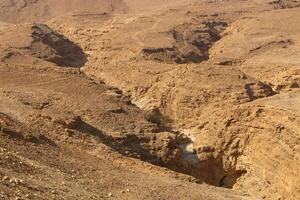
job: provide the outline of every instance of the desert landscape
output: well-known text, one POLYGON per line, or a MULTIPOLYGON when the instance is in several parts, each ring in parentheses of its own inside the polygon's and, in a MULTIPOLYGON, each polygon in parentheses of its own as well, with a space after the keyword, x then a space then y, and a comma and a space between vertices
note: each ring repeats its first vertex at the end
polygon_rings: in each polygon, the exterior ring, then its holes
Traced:
POLYGON ((77 199, 164 200, 300 200, 300 0, 0 0, 0 200, 72 200, 77 199))

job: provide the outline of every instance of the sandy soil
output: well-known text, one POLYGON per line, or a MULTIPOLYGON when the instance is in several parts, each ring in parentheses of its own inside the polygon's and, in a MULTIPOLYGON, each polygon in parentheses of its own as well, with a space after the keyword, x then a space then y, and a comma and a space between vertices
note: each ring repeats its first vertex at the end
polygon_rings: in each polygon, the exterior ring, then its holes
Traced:
POLYGON ((233 0, 227 1, 208 1, 178 0, 174 1, 122 0, 57 1, 21 0, 15 1, 5 0, 0 3, 0 50, 0 197, 4 199, 249 199, 291 200, 299 199, 300 161, 300 87, 299 32, 300 2, 287 0, 273 1, 268 0, 250 1, 233 0))

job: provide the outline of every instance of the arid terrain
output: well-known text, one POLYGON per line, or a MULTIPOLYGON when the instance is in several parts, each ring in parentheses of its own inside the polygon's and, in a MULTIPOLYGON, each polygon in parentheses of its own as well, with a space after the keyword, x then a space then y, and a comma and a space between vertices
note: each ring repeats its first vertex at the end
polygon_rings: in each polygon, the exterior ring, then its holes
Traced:
POLYGON ((116 199, 143 200, 300 200, 300 0, 0 0, 0 200, 116 199))

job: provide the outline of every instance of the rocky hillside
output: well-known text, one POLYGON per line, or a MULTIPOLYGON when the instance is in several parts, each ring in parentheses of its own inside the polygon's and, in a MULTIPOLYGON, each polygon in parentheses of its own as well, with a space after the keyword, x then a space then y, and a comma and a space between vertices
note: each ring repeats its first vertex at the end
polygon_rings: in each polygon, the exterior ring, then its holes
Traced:
POLYGON ((79 1, 0 1, 0 73, 0 154, 3 158, 0 162, 0 197, 7 199, 216 199, 251 199, 290 200, 299 199, 300 161, 300 89, 299 30, 300 2, 287 0, 277 1, 264 0, 258 1, 203 1, 185 0, 167 1, 129 0, 119 1, 91 0, 83 2, 79 1))

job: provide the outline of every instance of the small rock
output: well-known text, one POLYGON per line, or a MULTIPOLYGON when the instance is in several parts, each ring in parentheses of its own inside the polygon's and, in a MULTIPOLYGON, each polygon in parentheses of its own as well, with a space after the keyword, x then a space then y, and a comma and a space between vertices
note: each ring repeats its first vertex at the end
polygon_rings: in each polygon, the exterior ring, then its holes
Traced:
POLYGON ((9 177, 5 176, 2 178, 2 182, 3 181, 9 180, 9 177))
POLYGON ((111 197, 114 195, 111 193, 109 193, 108 196, 111 197))

